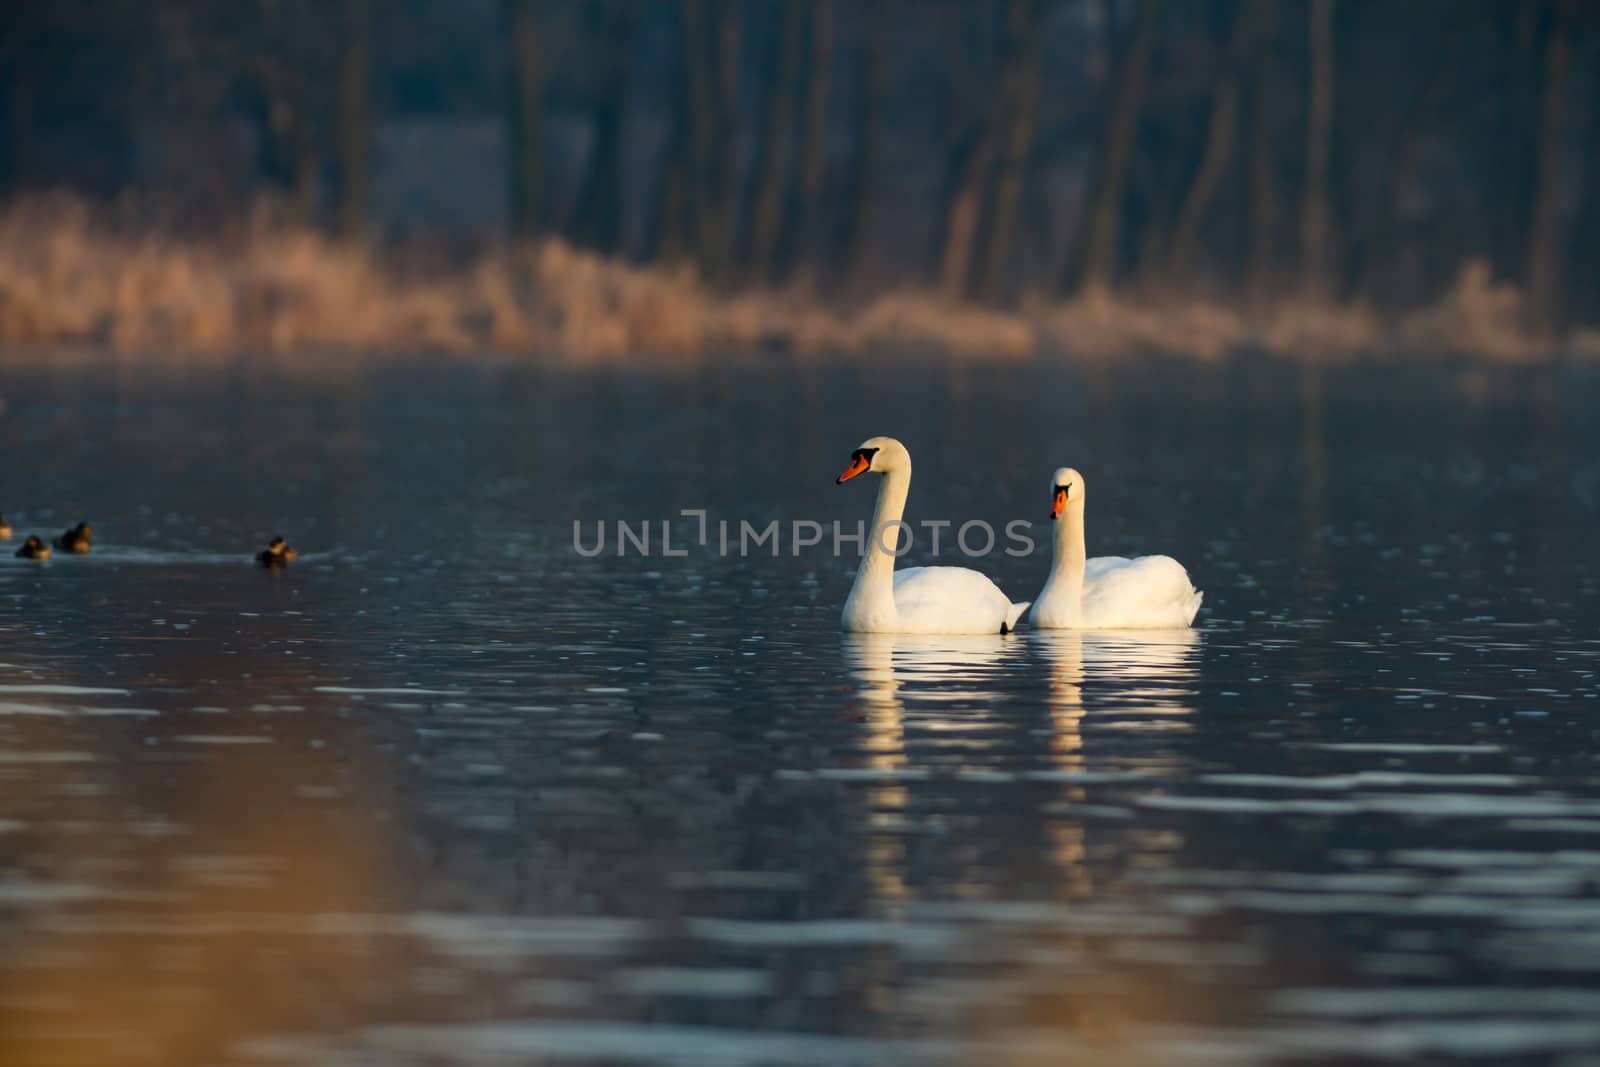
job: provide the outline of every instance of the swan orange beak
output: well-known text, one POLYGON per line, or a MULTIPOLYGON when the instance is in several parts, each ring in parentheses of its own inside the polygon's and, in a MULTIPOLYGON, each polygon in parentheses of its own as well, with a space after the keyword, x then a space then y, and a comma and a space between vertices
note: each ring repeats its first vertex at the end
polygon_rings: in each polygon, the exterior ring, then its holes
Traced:
POLYGON ((850 464, 836 479, 836 485, 841 484, 867 471, 870 465, 869 460, 863 455, 858 453, 853 456, 850 464))
POLYGON ((1067 502, 1067 489, 1058 487, 1054 493, 1051 515, 1052 520, 1058 519, 1064 510, 1067 502))

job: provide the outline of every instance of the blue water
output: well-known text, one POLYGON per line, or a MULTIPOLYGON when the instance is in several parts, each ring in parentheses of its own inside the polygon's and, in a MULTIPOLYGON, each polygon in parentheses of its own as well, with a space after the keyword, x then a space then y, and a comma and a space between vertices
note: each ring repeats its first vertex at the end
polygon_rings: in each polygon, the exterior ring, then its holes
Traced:
POLYGON ((92 521, 95 551, 41 565, 0 555, 0 1061, 69 1064, 1199 1064, 1415 1062, 1587 1063, 1600 1054, 1600 402, 1600 375, 1583 367, 1300 367, 1246 360, 1081 367, 754 362, 652 372, 392 364, 315 374, 260 365, 0 377, 1 510, 23 536, 92 521), (1090 554, 1172 553, 1207 595, 1192 633, 845 638, 837 622, 855 562, 822 546, 728 557, 691 542, 684 557, 575 553, 571 523, 676 519, 683 507, 754 524, 866 519, 875 485, 832 482, 859 440, 883 432, 903 439, 917 460, 908 519, 1035 521, 1039 552, 972 561, 1020 600, 1043 584, 1050 472, 1069 463, 1087 476, 1090 554), (275 531, 303 552, 279 574, 250 563, 275 531))

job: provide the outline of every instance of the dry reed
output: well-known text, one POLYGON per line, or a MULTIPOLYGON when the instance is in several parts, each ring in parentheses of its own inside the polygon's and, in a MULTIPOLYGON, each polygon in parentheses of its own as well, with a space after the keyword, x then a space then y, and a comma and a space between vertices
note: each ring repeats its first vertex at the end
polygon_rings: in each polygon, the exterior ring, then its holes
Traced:
MULTIPOLYGON (((809 287, 724 293, 703 284, 691 267, 636 267, 549 240, 530 248, 493 247, 453 259, 384 244, 341 244, 313 230, 283 225, 261 210, 231 232, 203 239, 180 239, 153 228, 119 224, 69 195, 22 197, 0 211, 0 345, 75 346, 130 352, 219 353, 245 349, 285 352, 306 348, 370 351, 506 352, 579 359, 691 358, 707 352, 792 351, 803 355, 894 349, 1013 360, 1043 353, 1106 359, 1144 351, 1214 358, 1245 348, 1315 359, 1408 354, 1469 354, 1504 360, 1534 359, 1558 349, 1535 341, 1522 328, 1522 298, 1514 287, 1493 282, 1484 263, 1468 263, 1447 295, 1431 308, 1387 317, 1366 308, 1289 301, 1252 316, 1221 304, 1189 300, 1151 302, 1097 295, 1066 302, 1028 301, 1017 312, 993 310, 916 291, 891 291, 846 310, 819 299, 809 287)), ((1596 337, 1579 332, 1567 350, 1595 355, 1596 337)))

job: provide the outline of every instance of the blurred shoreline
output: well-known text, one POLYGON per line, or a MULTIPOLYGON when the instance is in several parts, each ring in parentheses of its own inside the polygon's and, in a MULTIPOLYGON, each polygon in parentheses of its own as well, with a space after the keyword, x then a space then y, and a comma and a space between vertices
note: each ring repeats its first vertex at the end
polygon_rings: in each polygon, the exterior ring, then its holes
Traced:
POLYGON ((454 250, 442 241, 340 243, 311 228, 282 224, 265 208, 216 235, 180 236, 148 224, 123 223, 69 195, 21 198, 0 209, 0 362, 63 347, 135 354, 148 359, 253 351, 334 350, 357 362, 399 353, 493 354, 553 361, 674 362, 720 353, 830 354, 911 352, 1012 361, 1041 356, 1094 359, 1156 354, 1211 360, 1250 350, 1293 360, 1404 359, 1465 356, 1507 361, 1600 357, 1600 331, 1543 341, 1525 330, 1524 298, 1515 286, 1493 282, 1483 261, 1467 261, 1443 299, 1423 309, 1386 315, 1367 308, 1286 299, 1248 313, 1234 305, 1198 299, 1091 295, 1064 301, 1024 297, 1013 311, 956 301, 928 290, 900 288, 843 299, 825 297, 804 280, 776 289, 721 289, 703 282, 691 266, 639 266, 574 248, 559 239, 454 250))

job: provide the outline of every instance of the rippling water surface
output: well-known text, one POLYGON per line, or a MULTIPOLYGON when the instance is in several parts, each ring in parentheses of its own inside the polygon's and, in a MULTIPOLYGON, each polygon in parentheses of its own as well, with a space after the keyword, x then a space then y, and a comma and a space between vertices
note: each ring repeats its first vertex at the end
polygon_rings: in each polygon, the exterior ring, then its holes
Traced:
MULTIPOLYGON (((3 376, 4 512, 22 535, 93 521, 92 556, 0 561, 0 1053, 4 1063, 105 1064, 1219 1064, 1394 1061, 1593 1064, 1600 1050, 1600 376, 1584 370, 1301 368, 1246 362, 1069 368, 748 365, 656 373, 401 367, 306 379, 257 370, 3 376), (1090 554, 1172 553, 1207 595, 1194 632, 847 638, 836 624, 855 561, 819 547, 725 558, 674 526, 686 557, 574 553, 572 521, 663 519, 704 507, 711 522, 865 519, 874 484, 831 484, 855 443, 877 432, 901 436, 917 460, 908 519, 1044 520, 1052 469, 1070 463, 1087 475, 1090 554), (304 555, 281 575, 250 566, 250 553, 281 529, 304 555)), ((1049 564, 1040 552, 980 562, 1016 600, 1033 596, 1049 564)))

